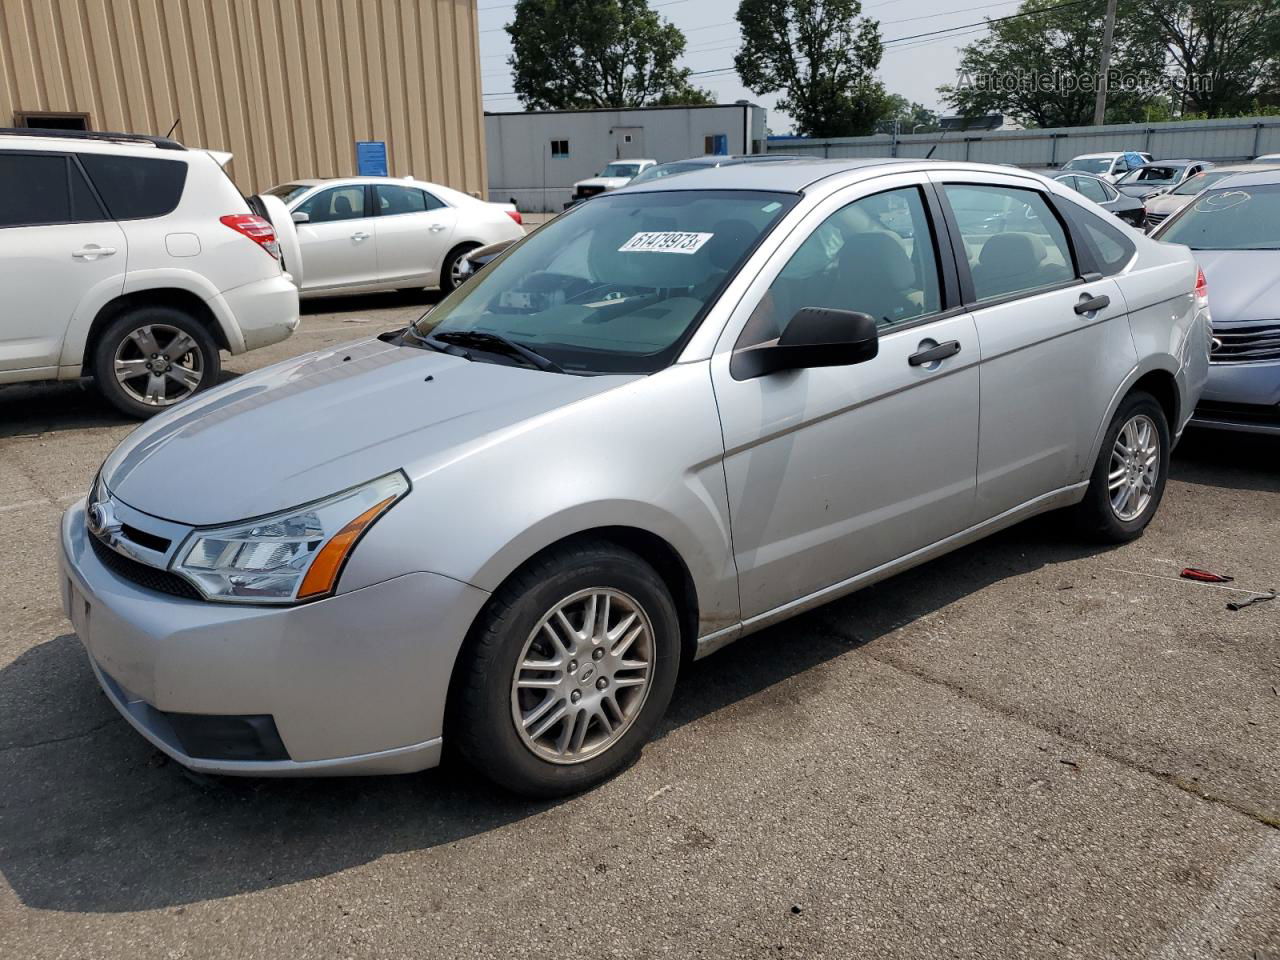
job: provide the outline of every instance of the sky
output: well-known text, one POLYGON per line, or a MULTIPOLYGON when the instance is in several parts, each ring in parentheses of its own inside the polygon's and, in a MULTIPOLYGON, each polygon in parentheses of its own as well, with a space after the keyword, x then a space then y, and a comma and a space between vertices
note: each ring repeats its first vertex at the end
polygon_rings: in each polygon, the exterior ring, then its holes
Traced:
MULTIPOLYGON (((886 46, 879 73, 888 90, 943 113, 935 88, 955 80, 960 48, 986 33, 983 27, 965 26, 1018 11, 1019 0, 863 0, 863 14, 878 19, 886 46), (963 25, 964 30, 939 36, 917 36, 963 25)), ((654 10, 685 32, 688 48, 681 64, 697 72, 731 67, 739 44, 739 28, 734 16, 738 0, 649 0, 654 10)), ((513 18, 514 4, 498 0, 479 0, 480 48, 485 109, 491 111, 521 110, 519 100, 511 95, 512 79, 506 60, 511 48, 503 26, 513 18)), ((697 85, 710 91, 724 104, 744 98, 769 108, 768 125, 774 134, 789 130, 790 119, 773 111, 775 95, 756 96, 742 86, 733 70, 690 78, 697 85)))

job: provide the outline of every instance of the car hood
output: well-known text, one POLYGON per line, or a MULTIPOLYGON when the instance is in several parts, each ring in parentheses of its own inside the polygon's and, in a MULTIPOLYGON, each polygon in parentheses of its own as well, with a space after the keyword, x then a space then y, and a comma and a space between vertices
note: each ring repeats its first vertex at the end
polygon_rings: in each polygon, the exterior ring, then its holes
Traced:
POLYGON ((151 420, 130 435, 104 462, 102 476, 110 492, 135 509, 165 519, 196 526, 237 522, 313 501, 404 467, 413 478, 440 462, 463 456, 469 445, 490 442, 497 433, 555 409, 604 392, 636 378, 632 376, 579 377, 484 362, 371 339, 290 360, 232 381, 151 420))
POLYGON ((1215 324, 1280 319, 1280 251, 1220 251, 1198 250, 1193 252, 1196 260, 1204 271, 1209 288, 1210 313, 1215 324))
POLYGON ((1194 196, 1163 194, 1144 202, 1149 213, 1170 214, 1175 213, 1192 200, 1194 196))
POLYGON ((575 188, 580 187, 602 187, 606 189, 616 189, 625 185, 629 182, 629 178, 621 177, 595 177, 578 181, 574 184, 575 188))

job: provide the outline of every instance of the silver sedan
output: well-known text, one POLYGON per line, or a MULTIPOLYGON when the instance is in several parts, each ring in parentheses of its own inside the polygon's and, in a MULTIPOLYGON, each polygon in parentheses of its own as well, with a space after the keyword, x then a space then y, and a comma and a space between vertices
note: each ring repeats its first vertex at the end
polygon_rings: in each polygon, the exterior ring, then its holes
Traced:
POLYGON ((1143 237, 1063 185, 1012 169, 945 162, 797 160, 695 172, 597 198, 529 235, 408 329, 291 360, 232 381, 141 427, 107 458, 89 495, 63 518, 61 548, 65 605, 106 694, 139 733, 183 765, 212 773, 266 775, 399 773, 435 766, 447 741, 498 785, 544 797, 584 789, 613 774, 636 755, 661 721, 682 666, 744 635, 902 571, 1038 513, 1068 507, 1088 534, 1114 543, 1139 536, 1160 505, 1171 451, 1208 375, 1207 307, 1190 252, 1143 237))

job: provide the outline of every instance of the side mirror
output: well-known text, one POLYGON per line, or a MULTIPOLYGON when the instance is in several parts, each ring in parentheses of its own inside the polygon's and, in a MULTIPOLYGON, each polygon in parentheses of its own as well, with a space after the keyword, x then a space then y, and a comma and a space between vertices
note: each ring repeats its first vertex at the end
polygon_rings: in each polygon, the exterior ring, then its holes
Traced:
POLYGON ((794 315, 780 338, 738 350, 733 355, 730 366, 732 377, 741 380, 751 379, 782 371, 857 364, 874 358, 878 353, 878 328, 874 318, 864 313, 830 308, 804 307, 794 315))
POLYGON ((310 222, 310 217, 308 213, 301 211, 296 211, 292 213, 292 219, 294 223, 301 224, 310 222))

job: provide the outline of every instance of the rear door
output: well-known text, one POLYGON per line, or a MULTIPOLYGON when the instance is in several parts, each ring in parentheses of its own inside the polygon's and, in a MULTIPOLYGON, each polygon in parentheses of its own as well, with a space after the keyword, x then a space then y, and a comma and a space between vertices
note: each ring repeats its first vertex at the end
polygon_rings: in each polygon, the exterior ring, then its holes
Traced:
MULTIPOLYGON (((981 421, 977 476, 977 519, 981 521, 1087 479, 1092 441, 1116 389, 1137 360, 1122 296, 1115 281, 1101 276, 1090 249, 1076 241, 1059 205, 1033 181, 995 174, 966 174, 932 174, 946 198, 954 235, 960 238, 957 254, 962 294, 972 310, 982 348, 981 385, 981 421), (1009 214, 999 222, 956 214, 998 204, 1007 208, 1009 214)), ((1079 216, 1098 219, 1078 204, 1079 216)))
POLYGON ((26 370, 33 376, 54 376, 67 329, 81 302, 102 303, 122 292, 127 258, 126 239, 119 225, 109 218, 74 157, 61 153, 18 152, 2 151, 0 159, 0 217, 0 379, 23 379, 19 376, 4 377, 4 372, 26 370))
POLYGON ((293 212, 306 214, 306 221, 297 224, 297 235, 302 258, 305 262, 302 291, 311 292, 377 284, 378 270, 374 222, 369 208, 368 187, 363 184, 349 184, 324 188, 293 207, 293 212))
POLYGON ((980 351, 972 317, 956 306, 954 266, 931 191, 918 174, 882 177, 828 198, 800 224, 745 295, 722 338, 738 350, 778 337, 798 309, 809 306, 855 310, 877 318, 880 336, 878 356, 858 365, 795 370, 744 380, 735 375, 731 352, 719 350, 712 359, 712 378, 724 432, 726 474, 743 615, 747 620, 805 596, 826 590, 964 529, 972 520, 977 445, 980 351), (923 362, 921 353, 942 346, 938 360, 923 362))
POLYGON ((385 284, 400 284, 406 286, 436 286, 439 281, 439 272, 450 248, 458 213, 428 191, 416 186, 378 183, 373 186, 379 281, 385 284))

